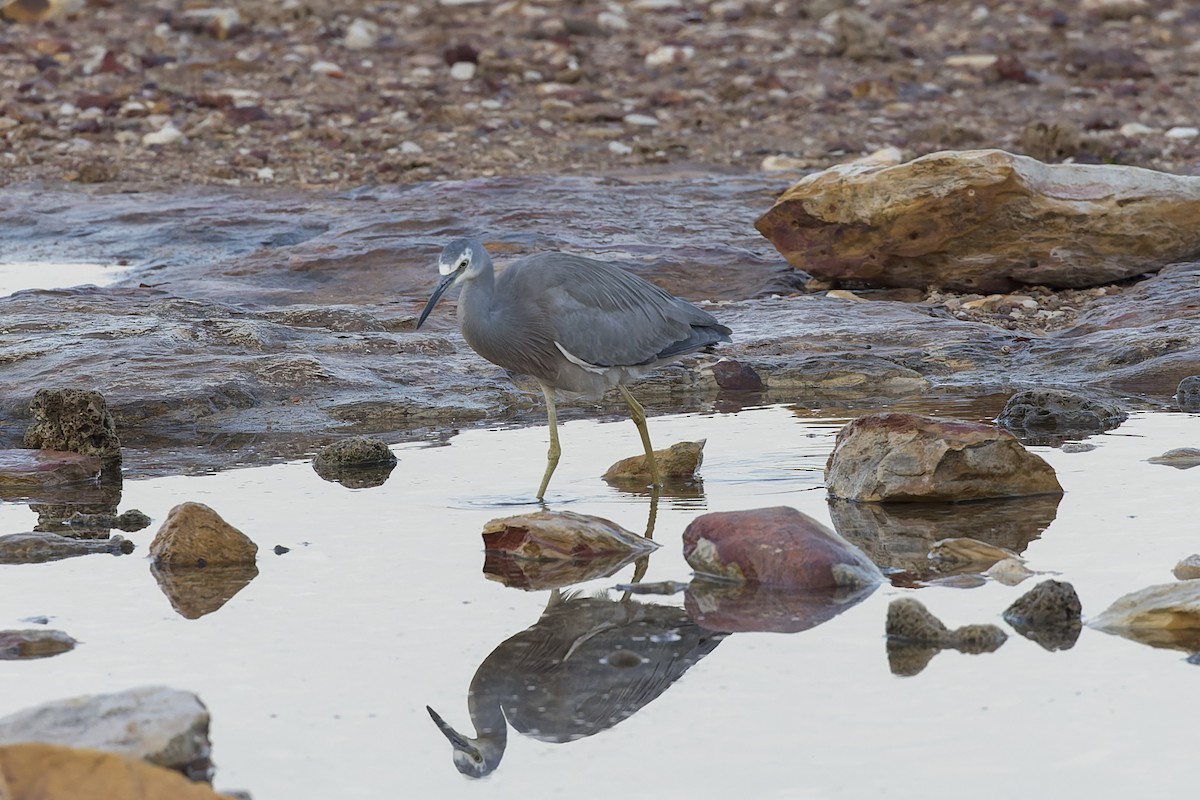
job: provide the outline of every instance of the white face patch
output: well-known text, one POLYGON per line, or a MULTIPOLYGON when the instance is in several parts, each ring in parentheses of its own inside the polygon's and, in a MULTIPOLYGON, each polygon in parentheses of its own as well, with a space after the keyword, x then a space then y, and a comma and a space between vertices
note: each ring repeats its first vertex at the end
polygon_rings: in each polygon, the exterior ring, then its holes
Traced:
POLYGON ((439 275, 447 276, 459 270, 460 267, 464 268, 469 267, 472 254, 468 251, 463 253, 455 260, 448 263, 439 259, 438 266, 439 275))

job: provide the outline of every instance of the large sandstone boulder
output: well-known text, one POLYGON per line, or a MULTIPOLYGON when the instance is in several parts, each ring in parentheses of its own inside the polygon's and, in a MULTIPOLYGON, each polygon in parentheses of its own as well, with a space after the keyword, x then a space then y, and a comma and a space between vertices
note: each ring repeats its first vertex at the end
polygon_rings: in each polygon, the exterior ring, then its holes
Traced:
POLYGON ((20 744, 0 748, 0 797, 4 800, 80 800, 87 798, 110 800, 218 800, 227 796, 218 794, 206 784, 192 782, 177 773, 136 759, 94 750, 70 748, 46 744, 20 744))
POLYGON ((1063 493, 1052 467, 1038 456, 1028 451, 1009 433, 991 425, 903 413, 882 413, 862 416, 846 425, 839 433, 825 470, 827 490, 831 496, 863 502, 939 502, 1063 493))
POLYGON ((169 568, 247 564, 252 565, 256 562, 257 545, 244 534, 223 520, 218 513, 206 505, 195 502, 184 502, 172 508, 150 545, 150 554, 156 565, 169 568))
POLYGON ((1154 646, 1185 650, 1189 652, 1200 652, 1200 580, 1183 580, 1175 583, 1156 585, 1122 596, 1103 612, 1088 622, 1089 627, 1154 646))
POLYGON ((791 264, 825 280, 922 289, 934 285, 956 290, 987 293, 1009 291, 1022 285, 1083 288, 1131 277, 1200 255, 1200 177, 1172 175, 1135 167, 1114 165, 1049 164, 998 150, 937 152, 897 166, 839 165, 799 180, 755 224, 791 264))
POLYGON ((742 583, 753 583, 805 591, 825 591, 873 586, 883 581, 881 572, 860 549, 817 521, 792 508, 782 507, 711 513, 696 517, 683 533, 684 557, 697 573, 742 583))

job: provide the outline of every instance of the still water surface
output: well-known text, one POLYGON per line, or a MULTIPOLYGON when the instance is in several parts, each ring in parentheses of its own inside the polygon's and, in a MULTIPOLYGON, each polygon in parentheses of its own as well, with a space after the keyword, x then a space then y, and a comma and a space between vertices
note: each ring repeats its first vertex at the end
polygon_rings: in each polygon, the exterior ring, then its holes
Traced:
MULTIPOLYGON (((39 614, 82 642, 73 652, 46 660, 0 662, 0 715, 48 700, 156 683, 196 691, 211 709, 217 788, 246 788, 257 798, 652 798, 1073 797, 1163 796, 1194 790, 1194 720, 1200 717, 1199 669, 1177 651, 1159 650, 1085 628, 1073 649, 1051 653, 1016 634, 993 655, 938 654, 916 677, 895 677, 888 669, 883 632, 887 603, 913 592, 948 625, 990 622, 1039 579, 1014 587, 900 589, 888 585, 825 624, 797 634, 735 633, 723 639, 659 697, 613 727, 577 741, 551 744, 510 730, 504 759, 489 778, 473 782, 454 769, 450 746, 428 718, 426 704, 470 736, 466 693, 477 668, 500 643, 536 623, 550 595, 505 587, 483 576, 480 530, 488 519, 524 511, 541 474, 547 434, 545 428, 464 431, 444 445, 398 444, 399 464, 384 486, 356 491, 322 481, 306 462, 125 483, 122 509, 140 508, 156 521, 131 537, 138 545, 132 557, 92 556, 39 565, 0 566, 0 627, 27 627, 20 619, 39 614), (207 503, 258 543, 260 575, 218 611, 193 621, 176 615, 149 572, 146 548, 171 506, 189 500, 207 503)), ((1200 547, 1196 473, 1145 462, 1169 448, 1200 445, 1200 415, 1138 414, 1082 454, 1035 447, 1056 469, 1066 490, 1053 524, 1024 552, 1033 567, 1074 583, 1087 616, 1096 615, 1120 594, 1171 580, 1171 566, 1200 547)), ((664 416, 650 421, 656 445, 707 437, 702 495, 661 501, 647 580, 689 580, 679 538, 688 521, 705 512, 787 504, 829 523, 821 470, 843 418, 815 418, 785 406, 729 413, 664 416)), ((631 423, 579 421, 562 427, 564 454, 547 499, 549 507, 599 515, 641 533, 650 500, 611 489, 596 476, 614 460, 641 451, 631 423)), ((22 504, 0 504, 0 534, 31 530, 37 516, 22 504)), ((632 568, 576 588, 593 595, 630 578, 632 568)), ((683 606, 680 595, 637 600, 683 606)))

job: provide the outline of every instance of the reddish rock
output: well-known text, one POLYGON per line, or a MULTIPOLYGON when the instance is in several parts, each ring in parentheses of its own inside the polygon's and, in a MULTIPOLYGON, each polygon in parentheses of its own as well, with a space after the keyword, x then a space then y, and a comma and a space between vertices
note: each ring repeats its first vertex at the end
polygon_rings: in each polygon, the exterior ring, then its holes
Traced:
POLYGON ((201 503, 186 502, 173 507, 150 545, 150 554, 156 565, 170 568, 243 564, 252 565, 256 562, 257 545, 241 532, 226 522, 211 508, 201 503))
POLYGON ((1026 450, 1014 436, 996 426, 903 413, 884 413, 862 416, 847 425, 840 431, 824 472, 829 495, 862 502, 941 502, 1063 493, 1052 467, 1038 456, 1026 450))
POLYGON ((770 508, 705 514, 692 521, 683 534, 684 556, 697 573, 744 583, 756 583, 807 591, 813 591, 855 588, 877 584, 882 581, 882 574, 861 550, 815 520, 790 507, 770 508))
POLYGON ((42 487, 89 481, 99 477, 102 466, 99 458, 74 452, 54 450, 9 449, 0 451, 0 486, 42 487))
POLYGON ((759 584, 735 584, 698 578, 688 585, 685 595, 685 608, 693 621, 710 630, 722 632, 762 632, 795 633, 818 626, 856 605, 871 594, 877 587, 873 584, 854 590, 826 590, 816 591, 785 589, 759 584))
POLYGON ((617 554, 643 554, 658 548, 658 543, 628 531, 608 520, 598 517, 567 512, 542 510, 538 512, 491 520, 485 526, 482 534, 485 550, 505 552, 520 558, 542 560, 578 560, 617 554))

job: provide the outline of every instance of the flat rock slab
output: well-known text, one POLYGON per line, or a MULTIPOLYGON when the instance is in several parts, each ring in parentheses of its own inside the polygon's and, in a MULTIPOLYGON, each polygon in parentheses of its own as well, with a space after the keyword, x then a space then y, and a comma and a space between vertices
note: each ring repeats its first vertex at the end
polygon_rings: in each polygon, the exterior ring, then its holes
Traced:
POLYGON ((1048 164, 999 150, 941 151, 895 166, 843 164, 806 177, 782 195, 755 225, 791 264, 819 278, 880 286, 925 288, 931 286, 980 293, 1005 292, 1026 284, 1070 288, 1100 285, 1151 272, 1200 253, 1200 178, 1117 165, 1048 164))
POLYGON ((861 416, 845 426, 839 433, 824 472, 830 496, 862 502, 946 502, 1063 493, 1052 467, 1043 459, 1025 449, 1010 433, 991 425, 902 413, 884 413, 861 416))
POLYGON ((119 535, 104 539, 82 539, 42 532, 26 532, 0 536, 0 564, 41 563, 84 555, 104 553, 115 555, 129 554, 134 548, 134 543, 119 535))
POLYGON ((73 650, 77 641, 62 631, 43 629, 27 629, 0 631, 0 660, 19 660, 49 657, 73 650))
POLYGON ((0 718, 0 746, 37 742, 76 748, 89 748, 136 758, 198 778, 207 778, 210 771, 209 711, 194 693, 158 686, 147 686, 110 694, 84 696, 50 702, 0 718))
POLYGON ((87 482, 98 478, 103 467, 99 458, 74 452, 38 449, 0 449, 0 486, 11 487, 42 487, 87 482))
POLYGON ((879 570, 860 549, 817 521, 791 507, 780 507, 704 514, 693 520, 683 534, 684 557, 697 573, 739 583, 753 583, 800 591, 826 591, 854 589, 881 584, 883 577, 879 570))
POLYGON ((1184 580, 1175 583, 1156 585, 1125 595, 1115 601, 1104 612, 1087 622, 1090 627, 1157 647, 1179 649, 1191 652, 1200 652, 1200 580, 1184 580))
POLYGON ((660 546, 653 540, 637 535, 606 519, 572 512, 543 510, 538 512, 495 519, 486 523, 482 535, 485 550, 503 552, 522 559, 575 561, 617 555, 639 555, 651 552, 660 546))

